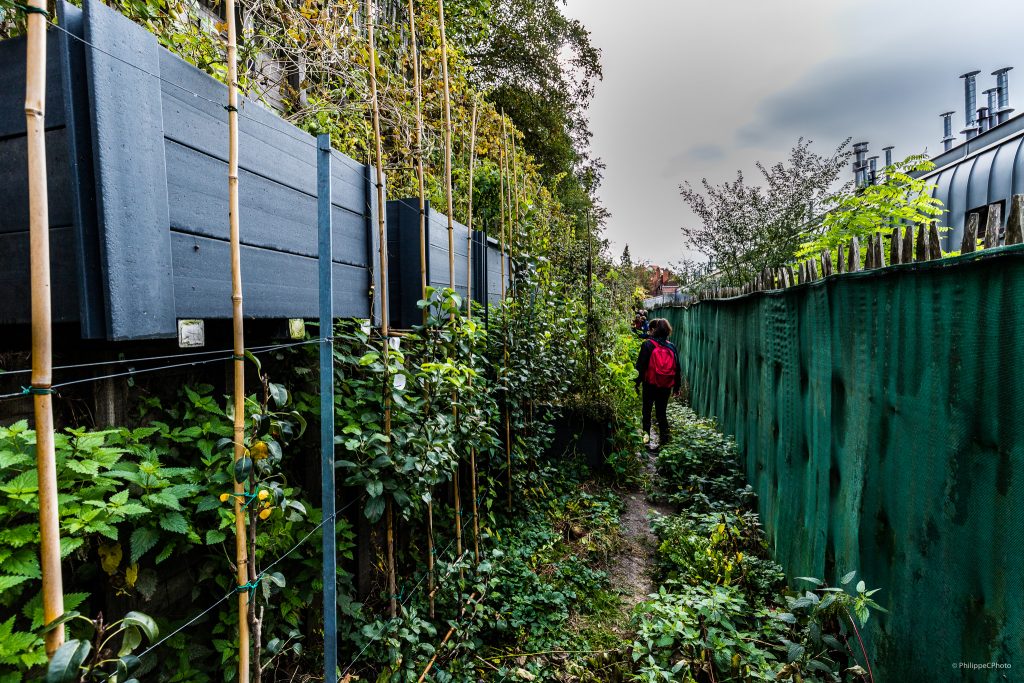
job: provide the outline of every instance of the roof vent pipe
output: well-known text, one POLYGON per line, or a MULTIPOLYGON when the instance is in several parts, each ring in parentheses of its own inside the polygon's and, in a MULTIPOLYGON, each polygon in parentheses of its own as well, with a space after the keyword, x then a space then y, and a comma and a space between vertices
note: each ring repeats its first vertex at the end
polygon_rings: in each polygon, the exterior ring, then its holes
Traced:
POLYGON ((952 133, 952 118, 955 112, 949 111, 941 114, 943 121, 943 136, 942 142, 944 151, 949 151, 952 147, 956 139, 952 133))
POLYGON ((867 173, 866 184, 872 185, 876 184, 877 178, 877 162, 878 156, 871 156, 867 161, 868 172, 867 173))
POLYGON ((989 119, 989 128, 992 128, 998 124, 997 116, 998 108, 998 96, 999 88, 997 87, 987 89, 983 92, 987 97, 987 106, 989 119))
POLYGON ((977 110, 978 130, 978 134, 984 133, 990 129, 990 120, 988 107, 981 107, 977 110))
POLYGON ((869 143, 865 142, 854 143, 853 149, 854 155, 853 169, 855 178, 855 185, 859 188, 865 185, 866 155, 869 143))
POLYGON ((1014 67, 1006 67, 994 71, 992 75, 997 76, 998 102, 998 109, 996 112, 998 123, 1004 123, 1009 117, 1013 110, 1009 105, 1008 78, 1008 71, 1014 67))
POLYGON ((883 151, 885 156, 885 166, 888 167, 892 165, 892 150, 895 148, 892 146, 883 147, 883 151))
POLYGON ((978 127, 975 120, 976 100, 976 76, 981 72, 977 70, 960 75, 964 79, 965 93, 965 128, 962 132, 966 134, 968 141, 978 134, 978 127))

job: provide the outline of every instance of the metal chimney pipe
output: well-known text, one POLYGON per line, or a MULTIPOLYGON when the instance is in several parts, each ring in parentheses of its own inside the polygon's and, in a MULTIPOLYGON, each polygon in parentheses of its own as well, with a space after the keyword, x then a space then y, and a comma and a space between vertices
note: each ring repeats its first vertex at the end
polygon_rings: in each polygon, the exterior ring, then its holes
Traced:
POLYGON ((990 120, 988 107, 981 107, 977 109, 978 135, 988 131, 990 128, 990 120))
POLYGON ((1007 67, 996 70, 991 74, 997 77, 998 101, 998 110, 996 111, 998 123, 1003 123, 1008 119, 1013 110, 1009 105, 1008 78, 1008 71, 1014 67, 1007 67))
POLYGON ((998 98, 999 88, 997 87, 987 89, 983 92, 987 97, 987 106, 989 119, 989 128, 991 128, 998 124, 997 111, 998 113, 998 98))
POLYGON ((975 118, 976 108, 976 76, 981 72, 976 70, 961 75, 960 77, 964 79, 965 93, 965 128, 963 132, 970 140, 978 134, 978 129, 975 118))
POLYGON ((853 167, 855 179, 855 185, 859 188, 865 186, 865 171, 867 167, 865 159, 869 143, 865 142, 854 143, 853 149, 854 155, 853 167))
POLYGON ((876 184, 877 178, 877 162, 878 156, 873 156, 867 159, 868 165, 867 184, 873 185, 876 184))
POLYGON ((892 150, 895 148, 892 146, 883 147, 883 151, 885 155, 885 166, 888 167, 892 165, 892 150))
POLYGON ((954 111, 949 111, 941 114, 943 121, 943 136, 942 142, 944 151, 948 151, 951 149, 956 138, 953 136, 952 129, 952 118, 955 113, 954 111))

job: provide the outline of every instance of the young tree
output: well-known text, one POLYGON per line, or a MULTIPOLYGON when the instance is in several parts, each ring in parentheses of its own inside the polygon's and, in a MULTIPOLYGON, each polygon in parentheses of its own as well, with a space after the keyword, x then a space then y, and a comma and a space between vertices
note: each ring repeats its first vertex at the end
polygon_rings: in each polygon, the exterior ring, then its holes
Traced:
POLYGON ((803 233, 815 217, 815 212, 831 194, 851 155, 848 138, 829 155, 819 155, 810 149, 811 141, 800 138, 792 149, 788 160, 769 166, 757 163, 764 185, 747 184, 742 172, 737 172, 736 181, 713 185, 705 178, 698 189, 686 181, 679 187, 683 198, 700 221, 699 225, 684 226, 682 230, 690 245, 706 255, 720 273, 722 284, 739 286, 766 268, 778 267, 789 261, 807 236, 803 233))
POLYGON ((800 259, 814 258, 823 251, 833 251, 841 244, 848 243, 854 236, 862 240, 878 233, 888 238, 895 225, 906 225, 912 228, 928 224, 945 213, 941 200, 930 195, 935 186, 913 175, 933 170, 935 164, 922 155, 913 155, 884 169, 878 182, 853 191, 838 194, 829 200, 829 209, 819 227, 810 235, 805 234, 796 255, 800 259))

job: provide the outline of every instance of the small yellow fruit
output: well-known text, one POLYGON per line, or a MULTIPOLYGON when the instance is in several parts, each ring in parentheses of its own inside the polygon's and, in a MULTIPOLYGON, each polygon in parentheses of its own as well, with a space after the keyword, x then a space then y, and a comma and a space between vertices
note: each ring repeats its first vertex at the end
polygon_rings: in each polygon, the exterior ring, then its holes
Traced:
POLYGON ((259 441, 254 444, 251 448, 251 457, 255 460, 259 460, 266 459, 269 454, 269 449, 266 443, 259 441))
POLYGON ((258 499, 262 501, 266 500, 269 496, 270 495, 269 491, 268 491, 264 489, 258 492, 258 499))
POLYGON ((260 519, 264 520, 268 519, 272 512, 272 508, 266 508, 261 510, 259 514, 260 519))
POLYGON ((272 503, 270 501, 266 501, 263 503, 263 507, 266 508, 270 508, 272 507, 272 503))
POLYGON ((222 493, 219 498, 221 502, 227 502, 230 498, 230 494, 228 493, 222 493))

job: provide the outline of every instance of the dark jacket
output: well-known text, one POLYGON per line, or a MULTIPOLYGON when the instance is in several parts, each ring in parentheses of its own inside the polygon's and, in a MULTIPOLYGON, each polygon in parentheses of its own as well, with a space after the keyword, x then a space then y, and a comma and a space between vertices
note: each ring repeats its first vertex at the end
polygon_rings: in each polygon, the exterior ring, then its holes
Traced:
POLYGON ((643 342, 635 366, 639 374, 634 382, 639 385, 644 382, 649 362, 655 346, 655 342, 659 343, 670 348, 675 356, 675 377, 672 390, 678 390, 681 386, 681 370, 678 351, 672 343, 665 338, 653 338, 643 342))

